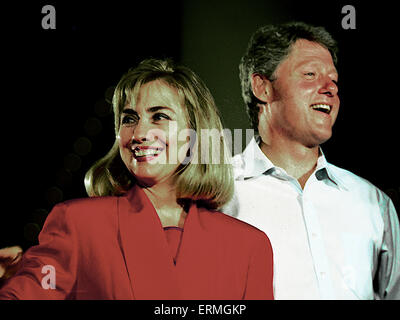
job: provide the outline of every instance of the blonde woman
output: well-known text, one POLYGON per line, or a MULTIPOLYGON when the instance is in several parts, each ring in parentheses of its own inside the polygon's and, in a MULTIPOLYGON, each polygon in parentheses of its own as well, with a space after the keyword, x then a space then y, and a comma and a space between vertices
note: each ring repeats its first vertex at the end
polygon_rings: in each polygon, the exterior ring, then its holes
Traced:
POLYGON ((0 298, 5 299, 272 299, 272 250, 267 236, 254 227, 216 211, 229 200, 233 192, 233 180, 230 163, 223 136, 212 142, 201 137, 206 128, 222 132, 222 126, 214 101, 209 91, 197 75, 187 68, 173 65, 170 61, 149 59, 143 62, 123 76, 115 89, 113 101, 116 140, 110 152, 91 167, 85 178, 85 185, 90 198, 73 200, 56 205, 48 217, 39 238, 39 245, 29 249, 23 256, 20 270, 0 289, 0 298), (43 266, 54 273, 50 287, 43 288, 43 266), (217 161, 207 161, 203 155, 214 153, 217 149, 222 152, 217 161))

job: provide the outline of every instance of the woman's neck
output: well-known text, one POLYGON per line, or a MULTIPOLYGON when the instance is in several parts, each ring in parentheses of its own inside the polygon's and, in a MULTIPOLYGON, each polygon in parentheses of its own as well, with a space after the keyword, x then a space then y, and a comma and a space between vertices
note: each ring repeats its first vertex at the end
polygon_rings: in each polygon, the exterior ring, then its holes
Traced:
POLYGON ((170 185, 164 184, 159 184, 148 187, 143 187, 144 192, 152 203, 158 215, 160 220, 163 227, 172 226, 183 227, 185 219, 187 214, 181 204, 178 203, 176 197, 176 192, 175 188, 170 185))

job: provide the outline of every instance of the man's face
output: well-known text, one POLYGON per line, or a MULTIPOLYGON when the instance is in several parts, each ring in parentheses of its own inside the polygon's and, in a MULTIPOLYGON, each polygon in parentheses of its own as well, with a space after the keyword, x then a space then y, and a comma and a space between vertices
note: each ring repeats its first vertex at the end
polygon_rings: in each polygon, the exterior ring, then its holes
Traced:
POLYGON ((338 95, 338 89, 337 85, 338 75, 330 53, 327 49, 316 43, 301 39, 297 41, 293 46, 288 56, 278 67, 275 73, 276 80, 273 81, 274 97, 271 107, 271 129, 291 140, 295 140, 308 147, 314 147, 328 140, 332 134, 332 129, 338 114, 340 101, 338 95))

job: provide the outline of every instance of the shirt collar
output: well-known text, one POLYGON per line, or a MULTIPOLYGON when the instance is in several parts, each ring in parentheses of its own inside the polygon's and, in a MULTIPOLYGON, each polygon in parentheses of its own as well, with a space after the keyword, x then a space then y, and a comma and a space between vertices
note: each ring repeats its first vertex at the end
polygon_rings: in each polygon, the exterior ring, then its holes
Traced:
MULTIPOLYGON (((243 169, 242 173, 244 178, 249 178, 258 176, 270 171, 275 168, 275 166, 262 151, 259 146, 260 140, 260 136, 256 135, 251 140, 245 149, 243 153, 243 169)), ((320 149, 320 155, 318 158, 315 173, 317 180, 330 179, 338 188, 343 189, 347 189, 345 185, 338 175, 334 172, 332 164, 329 164, 321 148, 320 149)))
POLYGON ((327 161, 325 156, 321 148, 318 150, 320 151, 320 155, 317 162, 317 166, 315 172, 316 178, 319 180, 328 179, 334 183, 339 189, 347 190, 348 189, 343 181, 340 177, 335 171, 333 165, 332 165, 327 161))
POLYGON ((244 178, 248 178, 258 176, 275 167, 273 164, 266 156, 262 151, 259 146, 260 138, 259 136, 254 136, 249 143, 245 149, 243 153, 243 159, 244 163, 243 174, 244 178))

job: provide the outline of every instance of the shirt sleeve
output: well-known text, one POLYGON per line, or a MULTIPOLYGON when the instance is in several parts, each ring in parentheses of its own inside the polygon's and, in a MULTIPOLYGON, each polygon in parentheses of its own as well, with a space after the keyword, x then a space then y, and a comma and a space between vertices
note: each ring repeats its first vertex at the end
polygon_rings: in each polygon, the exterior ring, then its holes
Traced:
POLYGON ((377 299, 386 299, 390 300, 395 299, 400 299, 400 236, 399 221, 393 202, 387 197, 385 197, 385 201, 381 204, 382 216, 383 214, 384 228, 383 241, 380 254, 379 255, 378 268, 374 280, 374 285, 375 295, 377 299))
POLYGON ((21 261, 21 267, 16 274, 7 281, 0 290, 0 300, 12 300, 16 299, 27 300, 58 300, 67 298, 68 294, 74 285, 77 267, 77 245, 75 228, 66 213, 67 204, 60 204, 55 206, 49 215, 39 236, 39 245, 32 247, 26 251, 21 261))
POLYGON ((273 254, 272 247, 268 238, 263 232, 261 232, 262 236, 255 246, 251 257, 248 271, 246 288, 243 299, 246 300, 270 300, 274 299, 273 292, 273 254))

